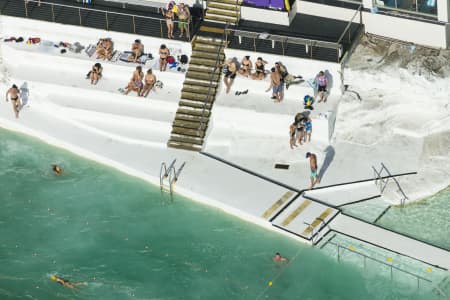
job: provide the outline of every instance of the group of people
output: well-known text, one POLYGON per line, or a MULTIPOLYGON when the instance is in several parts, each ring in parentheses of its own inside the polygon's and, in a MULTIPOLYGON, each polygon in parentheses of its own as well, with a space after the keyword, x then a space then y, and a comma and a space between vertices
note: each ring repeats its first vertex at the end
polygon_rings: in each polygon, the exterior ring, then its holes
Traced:
POLYGON ((229 93, 234 80, 238 74, 242 76, 256 80, 261 80, 265 79, 267 73, 270 73, 270 85, 266 92, 272 90, 272 94, 271 98, 274 102, 279 103, 284 99, 284 86, 287 90, 291 84, 304 82, 302 76, 296 76, 289 74, 286 67, 280 62, 276 62, 270 70, 270 72, 266 72, 265 66, 269 63, 261 57, 258 57, 253 66, 250 56, 246 55, 239 64, 235 58, 227 60, 223 65, 224 81, 226 93, 229 93))
POLYGON ((137 93, 138 96, 142 97, 146 97, 149 93, 154 87, 156 83, 156 77, 153 73, 152 68, 148 69, 145 75, 142 70, 142 66, 137 66, 129 82, 125 88, 121 89, 125 95, 132 91, 137 93))
POLYGON ((188 6, 183 3, 177 5, 174 1, 170 1, 165 8, 161 8, 162 15, 164 16, 166 20, 167 30, 167 34, 169 39, 173 39, 174 37, 173 33, 174 29, 174 25, 175 15, 178 19, 179 37, 182 38, 184 33, 188 41, 190 39, 189 23, 191 15, 190 11, 188 6))
POLYGON ((112 58, 114 50, 114 46, 113 42, 111 38, 101 38, 98 42, 96 48, 96 56, 98 59, 109 60, 112 58))
POLYGON ((312 127, 312 122, 311 118, 303 113, 298 113, 295 117, 294 122, 290 125, 289 129, 290 133, 290 148, 292 149, 297 146, 296 142, 298 142, 300 146, 304 143, 311 141, 312 127))

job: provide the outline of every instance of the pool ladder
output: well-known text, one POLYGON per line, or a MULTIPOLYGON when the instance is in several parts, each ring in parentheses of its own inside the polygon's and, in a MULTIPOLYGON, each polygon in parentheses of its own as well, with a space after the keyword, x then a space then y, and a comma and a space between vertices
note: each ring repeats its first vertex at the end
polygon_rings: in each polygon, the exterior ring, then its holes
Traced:
POLYGON ((167 168, 167 166, 165 162, 161 162, 160 173, 160 188, 161 192, 166 191, 168 191, 172 196, 173 192, 173 187, 176 182, 178 179, 180 174, 186 163, 187 162, 183 162, 183 164, 176 170, 175 166, 176 160, 175 158, 170 164, 167 168), (168 179, 168 185, 167 187, 164 183, 165 179, 168 179))
POLYGON ((381 162, 381 167, 379 171, 373 166, 372 167, 374 174, 375 183, 380 189, 381 194, 383 193, 391 178, 393 180, 397 187, 397 191, 401 194, 402 198, 400 200, 400 204, 402 208, 405 204, 405 202, 409 199, 404 192, 396 178, 390 172, 385 165, 381 162), (384 170, 387 175, 388 176, 381 176, 384 170))

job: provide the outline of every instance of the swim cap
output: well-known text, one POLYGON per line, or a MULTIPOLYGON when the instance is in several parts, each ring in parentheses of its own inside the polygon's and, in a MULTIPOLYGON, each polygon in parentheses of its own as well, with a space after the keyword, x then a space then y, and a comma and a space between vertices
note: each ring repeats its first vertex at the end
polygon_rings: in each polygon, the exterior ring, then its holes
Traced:
POLYGON ((51 275, 50 278, 51 280, 56 281, 57 279, 58 278, 54 275, 51 275))

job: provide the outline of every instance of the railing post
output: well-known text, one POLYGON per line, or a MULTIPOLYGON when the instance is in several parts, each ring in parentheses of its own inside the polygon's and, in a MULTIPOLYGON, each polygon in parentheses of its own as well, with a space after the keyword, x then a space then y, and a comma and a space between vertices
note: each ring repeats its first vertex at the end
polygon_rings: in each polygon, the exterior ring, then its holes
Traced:
POLYGON ((106 27, 106 30, 109 30, 109 25, 108 16, 108 12, 105 12, 106 27))
POLYGON ((135 18, 134 14, 132 17, 133 25, 133 33, 136 33, 135 18))
POLYGON ((393 279, 393 268, 391 263, 390 269, 391 273, 390 271, 391 282, 393 279))
POLYGON ((27 0, 24 0, 25 12, 26 17, 28 18, 27 1, 28 2, 27 0))
POLYGON ((54 5, 52 2, 51 7, 52 17, 52 21, 55 22, 55 16, 54 9, 54 5))
POLYGON ((160 20, 160 33, 162 39, 163 37, 163 33, 162 24, 162 20, 160 20))
POLYGON ((254 46, 254 50, 256 53, 256 36, 254 39, 254 44, 253 42, 254 46))
POLYGON ((80 27, 82 25, 81 12, 81 8, 78 9, 79 13, 79 19, 80 27))

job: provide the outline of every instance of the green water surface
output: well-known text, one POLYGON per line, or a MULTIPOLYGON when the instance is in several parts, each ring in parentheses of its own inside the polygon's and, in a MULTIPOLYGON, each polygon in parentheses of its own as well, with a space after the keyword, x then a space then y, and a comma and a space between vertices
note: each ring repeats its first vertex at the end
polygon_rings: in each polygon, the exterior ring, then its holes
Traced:
POLYGON ((160 194, 159 188, 94 162, 82 159, 63 150, 54 148, 34 139, 0 129, 0 299, 189 299, 432 299, 436 297, 431 291, 391 281, 386 277, 371 273, 351 264, 337 263, 334 257, 273 232, 268 231, 228 215, 220 211, 178 196, 172 200, 160 194), (53 273, 74 281, 88 282, 76 291, 65 288, 48 279, 53 273), (289 264, 279 265, 270 259, 276 250, 292 260, 289 264), (60 163, 66 172, 58 178, 49 170, 52 163, 60 163))

